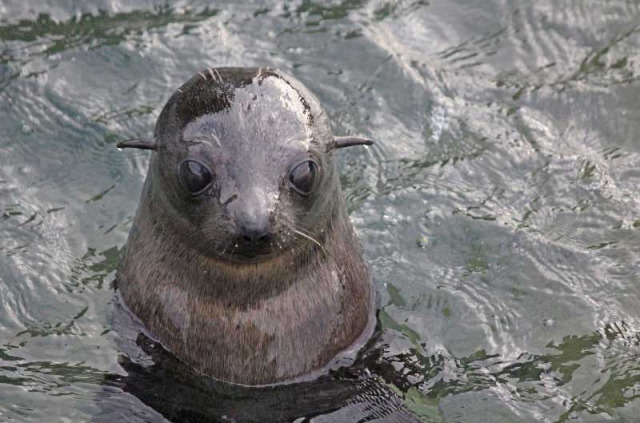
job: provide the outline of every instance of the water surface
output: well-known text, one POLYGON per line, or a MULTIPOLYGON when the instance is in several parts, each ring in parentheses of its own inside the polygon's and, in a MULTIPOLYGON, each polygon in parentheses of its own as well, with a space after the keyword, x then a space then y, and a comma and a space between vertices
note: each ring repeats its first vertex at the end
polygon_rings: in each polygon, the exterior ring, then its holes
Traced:
POLYGON ((386 360, 394 363, 396 374, 378 376, 424 422, 634 422, 640 410, 640 195, 640 107, 640 5, 633 1, 466 0, 394 1, 181 1, 170 6, 158 1, 95 1, 91 6, 70 0, 41 2, 2 0, 0 8, 0 422, 90 421, 110 409, 132 422, 167 421, 138 398, 106 382, 123 372, 117 334, 112 328, 115 269, 135 211, 150 153, 118 151, 114 144, 122 139, 150 136, 160 109, 173 91, 199 69, 210 66, 272 66, 292 73, 313 91, 328 110, 336 134, 363 134, 377 140, 372 148, 338 153, 349 212, 364 246, 381 296, 386 360))

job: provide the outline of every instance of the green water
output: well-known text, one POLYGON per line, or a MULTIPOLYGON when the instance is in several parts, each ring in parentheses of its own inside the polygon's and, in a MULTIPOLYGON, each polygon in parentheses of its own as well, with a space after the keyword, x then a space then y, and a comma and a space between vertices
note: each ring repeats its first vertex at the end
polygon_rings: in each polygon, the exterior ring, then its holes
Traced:
POLYGON ((401 377, 381 377, 424 422, 638 422, 640 410, 640 101, 640 4, 632 1, 471 0, 287 2, 205 2, 97 1, 90 5, 70 0, 44 2, 0 0, 0 422, 86 422, 113 407, 131 422, 166 421, 137 398, 105 383, 106 377, 123 373, 112 319, 115 269, 136 208, 150 153, 117 151, 114 143, 127 138, 151 136, 157 115, 172 91, 199 69, 210 66, 273 66, 292 73, 316 94, 330 114, 336 134, 363 134, 377 140, 374 147, 338 153, 349 212, 366 251, 383 304, 379 319, 385 331, 386 356, 401 377))

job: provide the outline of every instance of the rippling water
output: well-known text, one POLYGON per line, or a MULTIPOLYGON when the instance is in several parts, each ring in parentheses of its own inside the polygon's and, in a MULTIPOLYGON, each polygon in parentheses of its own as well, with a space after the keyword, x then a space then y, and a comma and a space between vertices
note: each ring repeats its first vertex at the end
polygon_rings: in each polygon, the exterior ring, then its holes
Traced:
POLYGON ((71 0, 44 2, 1 0, 0 9, 0 422, 90 421, 112 408, 131 421, 164 421, 158 412, 106 381, 123 374, 117 333, 112 330, 115 268, 134 214, 149 158, 148 152, 119 153, 114 144, 121 139, 149 136, 160 109, 176 87, 205 66, 272 66, 291 72, 321 98, 339 134, 363 133, 378 141, 371 149, 340 152, 340 165, 350 213, 364 245, 384 305, 380 313, 386 359, 396 370, 378 376, 424 422, 635 422, 640 411, 640 141, 640 23, 639 4, 633 1, 457 0, 290 2, 179 2, 170 7, 154 1, 97 1, 90 7, 71 0))

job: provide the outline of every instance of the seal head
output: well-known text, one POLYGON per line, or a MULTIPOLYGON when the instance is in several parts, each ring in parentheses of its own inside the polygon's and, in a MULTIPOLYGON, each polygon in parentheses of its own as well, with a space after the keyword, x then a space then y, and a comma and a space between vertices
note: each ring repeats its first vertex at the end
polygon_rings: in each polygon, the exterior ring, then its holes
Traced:
POLYGON ((117 278, 118 287, 126 305, 165 346, 179 358, 208 375, 230 382, 245 384, 266 384, 291 379, 318 370, 358 338, 370 318, 372 293, 369 273, 346 212, 332 154, 335 148, 372 142, 358 137, 334 138, 327 116, 314 96, 294 78, 270 69, 216 68, 199 72, 172 95, 158 118, 153 140, 129 140, 118 146, 154 150, 141 200, 117 278))

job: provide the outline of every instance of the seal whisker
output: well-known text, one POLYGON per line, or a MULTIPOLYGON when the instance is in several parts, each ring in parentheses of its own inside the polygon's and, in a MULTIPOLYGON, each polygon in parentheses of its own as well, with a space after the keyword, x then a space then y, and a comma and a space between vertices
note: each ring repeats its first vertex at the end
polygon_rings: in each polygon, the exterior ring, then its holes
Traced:
POLYGON ((214 69, 215 74, 218 76, 218 81, 221 85, 224 81, 223 78, 220 74, 217 69, 214 69))
POLYGON ((214 140, 218 146, 218 147, 222 147, 219 137, 213 132, 211 132, 211 136, 214 140))
POLYGON ((287 223, 290 227, 303 231, 308 235, 313 236, 313 229, 301 223, 290 220, 284 216, 279 217, 283 222, 287 223))
POLYGON ((325 254, 327 254, 327 253, 323 245, 312 237, 303 233, 303 232, 297 230, 293 228, 292 227, 292 232, 305 238, 311 241, 320 247, 325 254))
POLYGON ((221 254, 224 255, 226 252, 228 248, 231 244, 232 240, 227 242, 226 242, 222 250, 221 254))
POLYGON ((315 237, 311 229, 305 227, 300 224, 292 224, 291 227, 302 232, 306 235, 307 235, 314 238, 315 240, 315 237))
POLYGON ((301 223, 296 223, 298 224, 293 224, 294 227, 298 229, 303 229, 309 234, 313 234, 313 229, 309 226, 307 226, 301 223))

